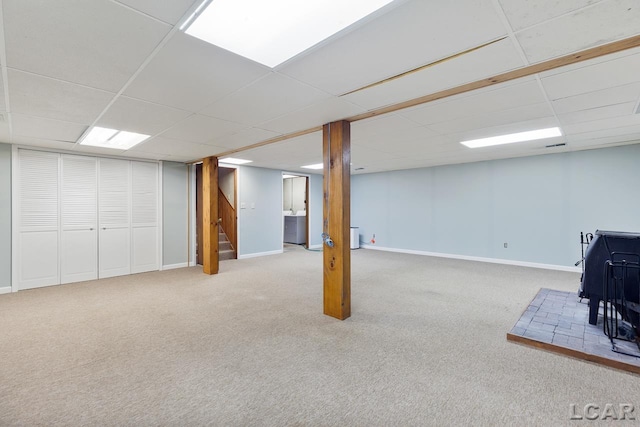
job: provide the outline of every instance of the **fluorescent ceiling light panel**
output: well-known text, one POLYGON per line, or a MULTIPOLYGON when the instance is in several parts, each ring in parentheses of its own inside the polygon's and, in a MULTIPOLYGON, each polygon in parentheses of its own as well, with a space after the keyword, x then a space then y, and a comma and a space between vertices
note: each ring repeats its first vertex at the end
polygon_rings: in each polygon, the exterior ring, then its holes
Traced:
POLYGON ((324 165, 323 163, 318 163, 320 164, 315 164, 303 166, 301 166, 301 168, 318 170, 321 169, 323 169, 324 165))
POLYGON ((250 163, 253 161, 249 160, 241 159, 236 158, 228 157, 227 158, 219 159, 219 162, 222 163, 232 164, 239 165, 250 163))
POLYGON ((105 128, 94 126, 79 143, 82 145, 116 149, 126 150, 144 141, 151 136, 132 132, 120 131, 115 129, 105 128))
POLYGON ((476 148, 499 145, 543 139, 562 136, 561 130, 557 127, 549 128, 530 131, 504 135, 479 139, 461 141, 462 144, 470 148, 476 148))
POLYGON ((272 68, 282 63, 317 44, 390 3, 393 0, 263 0, 213 0, 194 20, 185 31, 188 34, 272 68))

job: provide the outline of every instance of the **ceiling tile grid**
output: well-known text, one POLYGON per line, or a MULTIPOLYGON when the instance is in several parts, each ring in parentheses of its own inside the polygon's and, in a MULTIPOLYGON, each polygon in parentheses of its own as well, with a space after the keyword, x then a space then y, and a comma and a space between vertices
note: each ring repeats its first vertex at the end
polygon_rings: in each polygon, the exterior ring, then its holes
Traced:
POLYGON ((3 11, 7 66, 13 68, 113 92, 119 91, 170 30, 170 26, 135 12, 109 0, 58 0, 54 1, 42 0, 3 0, 3 11))

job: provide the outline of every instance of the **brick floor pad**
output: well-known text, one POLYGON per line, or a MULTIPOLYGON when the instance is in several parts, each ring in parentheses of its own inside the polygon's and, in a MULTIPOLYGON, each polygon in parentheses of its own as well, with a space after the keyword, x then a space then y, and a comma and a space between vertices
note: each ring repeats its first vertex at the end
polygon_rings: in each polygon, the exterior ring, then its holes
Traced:
MULTIPOLYGON (((597 325, 589 325, 588 320, 588 300, 584 298, 581 302, 576 293, 560 291, 542 288, 533 300, 512 329, 507 335, 508 340, 586 360, 635 373, 640 374, 640 357, 629 356, 612 351, 610 340, 603 332, 602 306, 601 306, 597 325)), ((616 347, 622 351, 640 356, 640 352, 636 344, 620 340, 615 340, 616 347)))

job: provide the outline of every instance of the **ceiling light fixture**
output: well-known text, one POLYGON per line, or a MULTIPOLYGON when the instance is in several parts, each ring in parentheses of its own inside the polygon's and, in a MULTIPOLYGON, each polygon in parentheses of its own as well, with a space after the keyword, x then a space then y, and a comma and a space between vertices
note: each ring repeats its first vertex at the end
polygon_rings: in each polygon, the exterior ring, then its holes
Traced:
POLYGON ((559 127, 551 127, 553 128, 548 128, 536 130, 490 137, 486 138, 462 141, 460 143, 470 148, 478 148, 513 143, 530 141, 555 137, 562 136, 562 133, 559 127))
POLYGON ((249 163, 253 162, 251 160, 239 159, 240 158, 225 157, 227 158, 219 159, 219 163, 225 163, 229 164, 240 165, 249 163))
POLYGON ((303 1, 277 0, 266 1, 262 0, 205 0, 201 5, 180 27, 187 34, 265 65, 273 68, 344 29, 390 3, 393 0, 352 0, 348 2, 341 0, 307 0, 303 1), (200 9, 206 4, 206 8, 200 9))
POLYGON ((79 142, 80 145, 92 146, 106 148, 125 150, 129 149, 138 144, 151 137, 148 135, 95 126, 89 132, 84 135, 79 142))
POLYGON ((314 164, 303 166, 301 166, 301 168, 318 170, 321 169, 323 169, 324 165, 323 163, 318 163, 320 164, 314 164))

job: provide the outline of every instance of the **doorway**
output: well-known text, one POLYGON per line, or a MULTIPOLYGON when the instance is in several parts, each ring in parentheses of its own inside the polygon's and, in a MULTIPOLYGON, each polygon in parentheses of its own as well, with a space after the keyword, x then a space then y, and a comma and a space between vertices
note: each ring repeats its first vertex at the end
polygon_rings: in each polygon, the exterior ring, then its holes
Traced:
MULTIPOLYGON (((218 216, 221 220, 219 227, 219 260, 237 259, 238 238, 237 215, 237 201, 238 197, 237 174, 237 169, 229 167, 218 166, 218 216)), ((202 256, 203 240, 203 201, 202 164, 200 163, 195 165, 196 207, 196 263, 201 266, 203 262, 202 256)))
POLYGON ((309 177, 305 176, 288 173, 283 173, 283 244, 297 244, 309 248, 309 211, 308 206, 309 184, 309 177))

